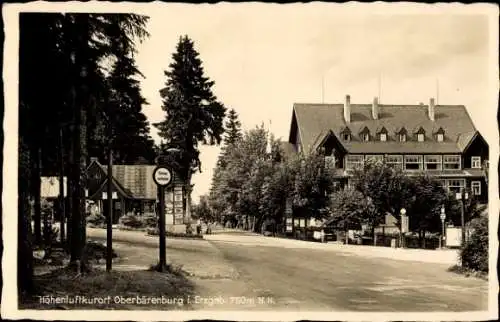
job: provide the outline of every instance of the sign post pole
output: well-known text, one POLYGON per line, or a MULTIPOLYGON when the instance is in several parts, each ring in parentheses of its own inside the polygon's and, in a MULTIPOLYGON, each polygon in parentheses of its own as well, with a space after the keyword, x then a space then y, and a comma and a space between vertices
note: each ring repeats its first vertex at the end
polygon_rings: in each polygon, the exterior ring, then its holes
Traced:
POLYGON ((159 197, 159 264, 158 269, 161 273, 166 267, 166 240, 165 223, 165 190, 163 186, 159 185, 158 187, 159 197))
POLYGON ((445 220, 446 218, 444 205, 441 209, 441 213, 440 217, 442 224, 442 234, 440 240, 440 248, 444 248, 445 246, 446 239, 445 238, 445 220))
POLYGON ((163 166, 159 166, 154 170, 153 175, 154 180, 157 185, 159 204, 159 219, 158 223, 159 227, 159 261, 157 269, 159 272, 163 272, 167 269, 166 256, 166 242, 165 219, 165 187, 171 183, 172 179, 172 175, 171 171, 167 168, 163 166))

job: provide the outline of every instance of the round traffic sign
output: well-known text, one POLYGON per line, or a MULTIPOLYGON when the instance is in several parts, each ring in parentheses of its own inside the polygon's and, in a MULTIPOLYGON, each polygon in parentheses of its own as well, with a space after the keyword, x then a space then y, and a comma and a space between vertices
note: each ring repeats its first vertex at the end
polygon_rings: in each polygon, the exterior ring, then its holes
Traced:
POLYGON ((160 186, 166 186, 171 183, 172 179, 172 174, 170 170, 168 168, 164 167, 158 167, 154 170, 153 174, 153 178, 156 184, 160 186))

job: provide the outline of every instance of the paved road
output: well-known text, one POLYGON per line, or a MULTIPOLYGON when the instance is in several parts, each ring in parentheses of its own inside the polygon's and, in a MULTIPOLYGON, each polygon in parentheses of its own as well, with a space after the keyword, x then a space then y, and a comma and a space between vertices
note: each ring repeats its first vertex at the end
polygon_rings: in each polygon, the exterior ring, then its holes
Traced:
MULTIPOLYGON (((183 264, 195 283, 201 302, 193 306, 197 309, 222 310, 233 309, 240 310, 255 309, 259 310, 322 311, 409 311, 414 312, 487 310, 488 283, 475 278, 468 278, 445 271, 450 265, 365 257, 356 254, 306 247, 296 248, 271 245, 268 237, 254 236, 251 243, 244 237, 244 242, 238 243, 238 237, 233 235, 231 242, 221 237, 211 237, 209 241, 166 241, 170 247, 166 257, 177 264, 183 264)), ((157 251, 151 238, 145 236, 133 238, 133 245, 123 246, 127 236, 120 236, 122 244, 116 243, 117 248, 129 254, 129 261, 143 265, 150 263, 156 256, 157 251)))

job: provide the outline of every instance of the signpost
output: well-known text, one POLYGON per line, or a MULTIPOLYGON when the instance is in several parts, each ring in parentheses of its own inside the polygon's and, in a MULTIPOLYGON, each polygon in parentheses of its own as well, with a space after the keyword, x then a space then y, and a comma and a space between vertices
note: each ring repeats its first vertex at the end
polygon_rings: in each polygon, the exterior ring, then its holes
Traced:
POLYGON ((440 219, 441 219, 442 225, 442 233, 440 241, 440 248, 443 248, 445 245, 445 222, 444 224, 446 217, 444 205, 443 207, 442 205, 440 219))
POLYGON ((159 272, 163 272, 166 268, 166 252, 165 213, 165 187, 169 185, 172 181, 172 174, 171 170, 164 166, 159 166, 154 170, 153 175, 153 180, 157 185, 159 204, 159 223, 158 221, 159 229, 159 263, 157 268, 159 272))

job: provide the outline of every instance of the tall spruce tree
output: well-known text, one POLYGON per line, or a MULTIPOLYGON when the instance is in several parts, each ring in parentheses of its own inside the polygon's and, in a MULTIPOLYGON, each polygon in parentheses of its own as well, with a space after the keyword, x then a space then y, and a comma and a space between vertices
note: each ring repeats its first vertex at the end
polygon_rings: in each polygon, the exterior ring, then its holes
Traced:
POLYGON ((225 123, 225 127, 224 144, 219 154, 217 162, 215 167, 208 198, 210 205, 215 211, 220 219, 220 215, 225 207, 220 195, 222 177, 224 173, 228 160, 227 161, 229 151, 234 145, 236 143, 242 139, 241 126, 237 112, 231 108, 227 114, 227 119, 225 123))
MULTIPOLYGON (((24 209, 30 209, 29 197, 39 197, 39 180, 41 173, 37 168, 41 159, 44 170, 61 171, 51 166, 58 163, 49 161, 57 159, 57 150, 60 128, 64 129, 65 160, 67 167, 65 171, 68 177, 68 196, 71 200, 68 211, 71 221, 68 237, 71 241, 71 254, 72 264, 77 264, 79 270, 84 268, 81 262, 83 248, 85 244, 85 173, 88 156, 87 148, 93 129, 89 124, 99 124, 98 115, 102 112, 108 90, 102 62, 114 55, 112 48, 119 42, 133 49, 135 37, 143 37, 147 34, 144 28, 147 18, 140 16, 125 14, 86 14, 26 13, 21 15, 20 24, 20 113, 19 136, 26 148, 21 150, 25 162, 20 162, 20 177, 29 168, 37 170, 31 176, 30 185, 20 185, 20 194, 29 196, 20 200, 19 211, 21 216, 29 216, 24 209)), ((19 233, 28 239, 29 230, 19 228, 19 233)), ((26 268, 30 265, 19 265, 26 268)))
POLYGON ((227 120, 225 124, 225 134, 224 141, 225 145, 230 145, 235 143, 241 139, 242 138, 241 127, 241 123, 239 119, 238 115, 235 109, 230 109, 227 116, 227 120))
POLYGON ((168 148, 177 148, 180 152, 174 157, 178 166, 176 170, 186 183, 187 191, 187 216, 190 217, 191 197, 191 179, 194 171, 201 171, 199 144, 220 144, 224 130, 223 121, 226 109, 217 99, 212 90, 214 82, 205 76, 199 53, 195 50, 193 41, 187 36, 181 36, 177 45, 170 68, 165 74, 167 78, 165 86, 160 92, 163 102, 162 108, 166 113, 165 120, 154 125, 159 129, 159 136, 165 140, 164 151, 168 148))

